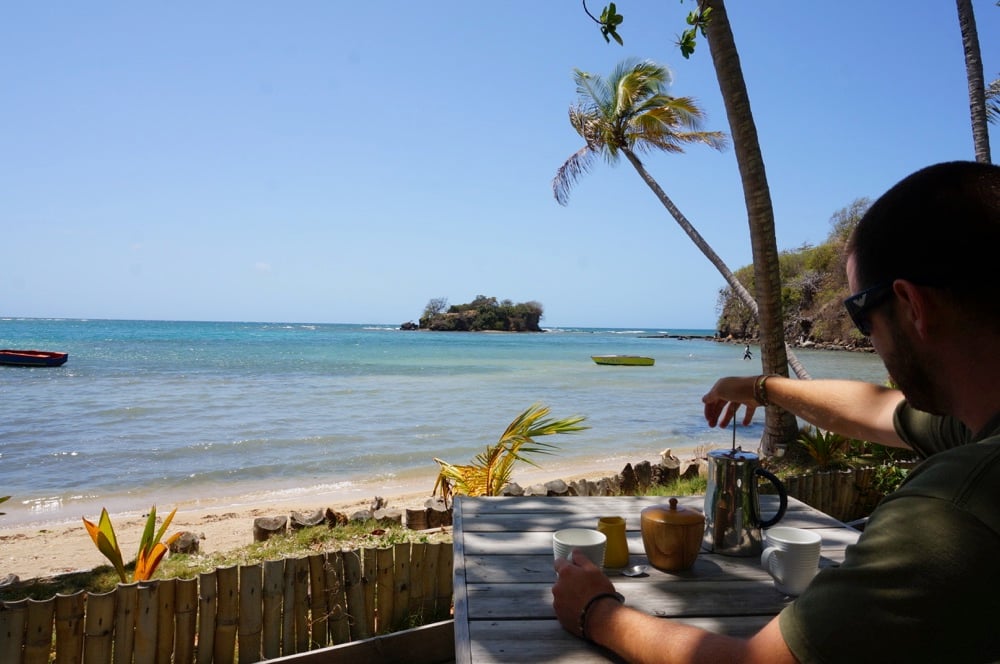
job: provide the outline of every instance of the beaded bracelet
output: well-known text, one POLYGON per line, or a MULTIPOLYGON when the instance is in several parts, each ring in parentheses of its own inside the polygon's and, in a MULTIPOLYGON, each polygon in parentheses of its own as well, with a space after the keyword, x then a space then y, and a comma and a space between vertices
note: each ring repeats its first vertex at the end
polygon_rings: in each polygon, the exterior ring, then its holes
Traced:
POLYGON ((579 621, 579 625, 581 637, 588 642, 592 642, 592 639, 587 635, 586 628, 586 624, 588 612, 596 602, 606 598, 612 598, 624 605, 625 600, 624 596, 617 592, 603 592, 592 597, 585 605, 580 614, 579 621))
POLYGON ((755 381, 753 389, 753 395, 755 400, 762 406, 767 407, 771 405, 771 403, 767 396, 766 381, 770 378, 774 377, 778 374, 762 374, 755 381))

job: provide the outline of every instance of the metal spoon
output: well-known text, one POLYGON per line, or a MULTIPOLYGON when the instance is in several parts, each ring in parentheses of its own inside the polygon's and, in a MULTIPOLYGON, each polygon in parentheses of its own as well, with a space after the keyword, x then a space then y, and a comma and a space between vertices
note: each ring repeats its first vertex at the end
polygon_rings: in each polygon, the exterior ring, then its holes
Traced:
POLYGON ((621 574, 626 576, 633 577, 638 577, 646 575, 648 569, 648 565, 633 565, 621 569, 621 574))

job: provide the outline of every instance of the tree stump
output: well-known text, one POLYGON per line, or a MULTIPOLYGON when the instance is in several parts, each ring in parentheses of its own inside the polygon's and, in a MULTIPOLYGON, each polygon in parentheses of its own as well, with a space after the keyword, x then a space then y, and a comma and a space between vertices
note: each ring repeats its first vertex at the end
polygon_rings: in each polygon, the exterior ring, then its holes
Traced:
POLYGON ((424 530, 428 528, 427 509, 412 509, 406 508, 406 527, 411 530, 424 530))
POLYGON ((348 516, 341 512, 336 511, 328 507, 325 512, 325 516, 328 527, 343 526, 349 522, 348 516))
POLYGON ((254 519, 253 526, 253 537, 255 542, 263 542, 273 536, 284 534, 288 518, 285 516, 275 516, 273 517, 258 517, 254 519))
POLYGON ((373 511, 373 518, 381 524, 392 525, 402 525, 402 513, 399 509, 393 508, 381 508, 373 511))
POLYGON ((291 512, 290 526, 292 530, 300 530, 304 528, 317 526, 324 523, 325 517, 323 510, 315 510, 314 512, 308 513, 302 513, 295 511, 291 512))
POLYGON ((193 554, 198 553, 200 544, 200 539, 195 533, 188 531, 182 531, 177 539, 169 545, 168 549, 171 555, 178 554, 193 554))

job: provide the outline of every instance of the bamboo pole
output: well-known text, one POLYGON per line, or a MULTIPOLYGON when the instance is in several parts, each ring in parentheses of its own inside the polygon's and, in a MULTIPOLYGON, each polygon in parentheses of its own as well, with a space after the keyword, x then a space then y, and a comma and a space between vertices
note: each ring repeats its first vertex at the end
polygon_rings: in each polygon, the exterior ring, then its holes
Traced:
POLYGON ((136 613, 137 607, 138 583, 119 584, 116 590, 117 596, 115 613, 114 644, 113 660, 114 664, 131 664, 134 650, 136 613))
POLYGON ((389 628, 393 630, 405 628, 408 621, 410 597, 412 580, 411 573, 410 544, 406 543, 396 543, 393 548, 393 581, 391 589, 393 596, 392 604, 393 608, 391 621, 389 628))
POLYGON ((370 638, 371 633, 365 608, 361 552, 357 551, 343 552, 343 558, 345 593, 347 602, 346 611, 349 618, 350 634, 351 640, 370 638))
POLYGON ((176 616, 175 604, 176 598, 176 578, 158 581, 156 644, 156 661, 168 664, 173 660, 176 616))
POLYGON ((0 602, 0 661, 12 664, 23 664, 23 649, 26 638, 27 608, 27 599, 0 602))
POLYGON ((326 575, 327 605, 329 613, 328 621, 328 639, 331 644, 335 645, 348 642, 350 638, 350 628, 347 607, 347 600, 344 574, 344 554, 340 552, 328 552, 325 570, 326 575))
POLYGON ((142 581, 138 583, 135 626, 134 655, 134 662, 157 662, 158 593, 158 581, 142 581))
POLYGON ((425 542, 415 542, 410 545, 409 584, 409 600, 407 608, 407 615, 415 617, 417 624, 423 624, 425 614, 424 609, 426 578, 425 562, 427 546, 425 542))
POLYGON ((235 650, 237 633, 239 604, 238 597, 238 569, 235 565, 216 569, 217 595, 217 606, 213 656, 215 662, 224 662, 228 664, 236 660, 235 650))
POLYGON ((431 622, 436 614, 435 609, 439 560, 439 545, 424 543, 424 549, 423 600, 420 614, 424 622, 431 622))
POLYGON ((394 613, 394 593, 395 587, 394 578, 394 548, 388 547, 377 549, 376 554, 376 606, 375 610, 376 622, 376 633, 385 633, 391 630, 394 613))
POLYGON ((55 599, 55 623, 56 643, 55 664, 79 664, 82 658, 83 648, 83 639, 84 609, 86 594, 83 590, 73 594, 56 594, 55 599))
POLYGON ((199 578, 199 599, 197 659, 198 664, 209 664, 213 661, 215 642, 216 621, 218 604, 218 584, 217 575, 215 571, 207 573, 200 573, 199 578))
POLYGON ((176 623, 174 643, 174 664, 192 664, 194 660, 194 651, 197 633, 198 583, 197 578, 176 579, 175 594, 175 603, 176 623))
POLYGON ((294 601, 293 605, 295 637, 295 652, 308 652, 310 642, 309 629, 309 601, 308 588, 309 574, 308 561, 304 558, 296 558, 291 561, 294 569, 294 601))
POLYGON ((451 617, 452 609, 453 583, 453 548, 451 544, 437 543, 439 549, 436 606, 437 620, 444 620, 451 617))
MULTIPOLYGON (((116 589, 108 592, 99 594, 89 594, 86 599, 84 629, 84 664, 110 664, 112 660, 113 642, 115 626, 115 610, 118 594, 116 589)), ((8 661, 3 656, 0 651, 0 661, 8 661)))
POLYGON ((25 664, 48 664, 53 635, 54 599, 42 600, 43 601, 28 599, 27 610, 26 636, 23 660, 25 664))
POLYGON ((273 659, 281 656, 282 599, 282 592, 284 572, 284 559, 264 561, 263 566, 263 621, 262 654, 265 659, 273 659))
POLYGON ((325 566, 325 556, 321 554, 314 554, 307 557, 309 575, 310 625, 310 650, 327 646, 328 618, 325 566))
POLYGON ((372 635, 377 634, 376 611, 377 555, 375 548, 365 548, 362 553, 362 586, 364 597, 364 608, 367 624, 372 635))
POLYGON ((294 559, 286 558, 284 568, 282 592, 282 654, 286 656, 297 652, 295 645, 295 621, 294 606, 295 602, 294 569, 294 559))
POLYGON ((261 657, 262 630, 263 620, 262 585, 262 568, 260 564, 243 566, 239 567, 238 636, 238 663, 243 664, 250 664, 260 661, 261 657))

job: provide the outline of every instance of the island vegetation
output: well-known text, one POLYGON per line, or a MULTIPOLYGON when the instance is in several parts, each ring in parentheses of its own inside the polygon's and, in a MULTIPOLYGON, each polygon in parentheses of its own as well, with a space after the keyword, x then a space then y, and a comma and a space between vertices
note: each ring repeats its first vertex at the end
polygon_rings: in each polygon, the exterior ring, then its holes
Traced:
POLYGON ((404 324, 402 329, 417 329, 439 331, 496 331, 519 332, 541 332, 540 321, 543 315, 543 308, 540 303, 533 301, 516 304, 508 299, 499 301, 494 297, 478 295, 472 302, 449 306, 446 298, 433 298, 426 305, 418 325, 411 323, 404 324))
MULTIPOLYGON (((871 349, 870 341, 856 330, 843 305, 843 301, 850 293, 845 270, 845 246, 850 234, 872 202, 866 198, 859 198, 833 215, 830 221, 831 229, 825 241, 815 246, 806 244, 794 250, 779 252, 779 264, 781 279, 781 302, 785 341, 793 346, 856 349, 871 349)), ((720 314, 717 324, 718 336, 723 339, 746 340, 759 338, 758 319, 743 300, 728 287, 720 290, 717 306, 720 314)), ((747 265, 735 271, 736 278, 753 294, 755 287, 753 265, 747 265)))

